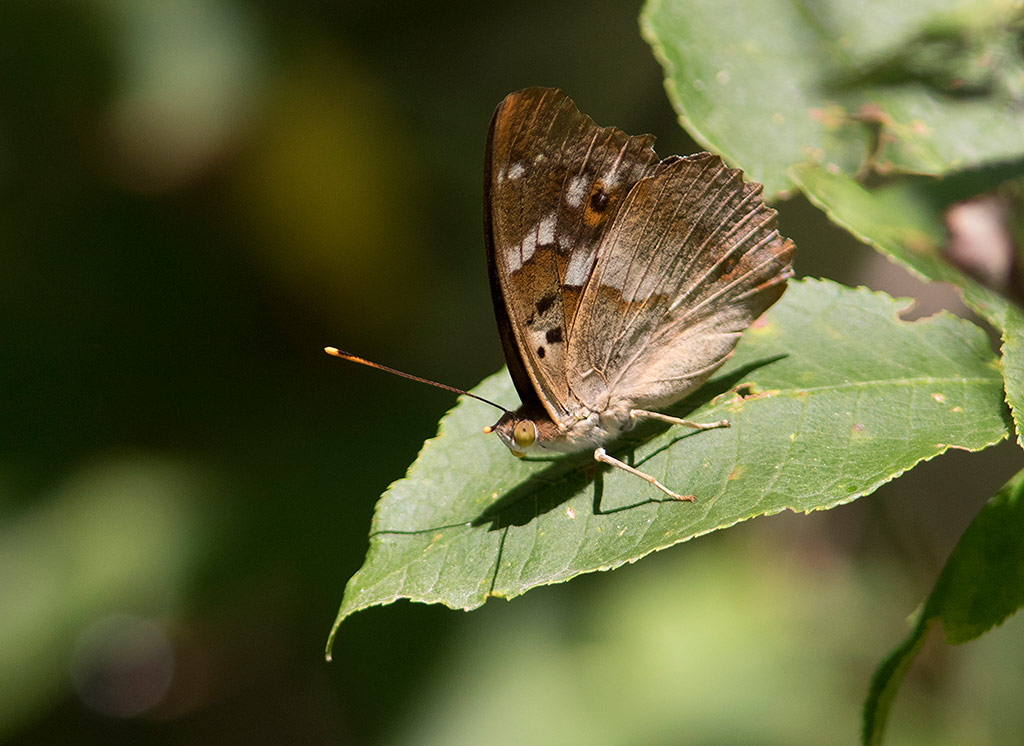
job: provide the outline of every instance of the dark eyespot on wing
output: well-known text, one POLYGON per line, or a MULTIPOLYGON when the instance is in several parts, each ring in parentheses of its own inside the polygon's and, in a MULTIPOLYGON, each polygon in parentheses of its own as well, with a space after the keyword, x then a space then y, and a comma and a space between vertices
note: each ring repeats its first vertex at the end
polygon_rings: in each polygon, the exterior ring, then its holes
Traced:
POLYGON ((536 304, 537 315, 542 315, 550 308, 557 298, 557 293, 551 293, 541 298, 536 304))
POLYGON ((562 328, 559 327, 547 330, 545 335, 546 341, 550 344, 562 343, 563 339, 562 328))
POLYGON ((599 190, 594 192, 590 199, 590 206, 593 211, 598 212, 603 212, 608 206, 610 199, 610 197, 608 193, 602 190, 599 190))
POLYGON ((544 358, 545 354, 545 347, 541 346, 537 348, 537 354, 538 358, 544 358))

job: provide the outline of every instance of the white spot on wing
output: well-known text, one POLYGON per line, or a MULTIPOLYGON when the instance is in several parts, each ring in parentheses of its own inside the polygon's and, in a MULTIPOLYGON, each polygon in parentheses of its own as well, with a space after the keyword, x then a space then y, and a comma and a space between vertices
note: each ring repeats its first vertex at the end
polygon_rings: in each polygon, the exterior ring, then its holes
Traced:
POLYGON ((554 243, 556 222, 556 215, 553 213, 545 217, 540 223, 537 228, 537 245, 549 245, 554 243))
POLYGON ((582 287, 591 271, 592 265, 592 256, 587 252, 577 251, 572 254, 567 268, 565 277, 563 281, 565 285, 577 287, 582 287))
POLYGON ((525 172, 525 167, 520 163, 518 162, 511 165, 508 170, 508 180, 515 180, 521 178, 525 172))
POLYGON ((606 191, 612 189, 618 182, 620 177, 618 171, 628 147, 628 141, 620 150, 616 159, 604 177, 604 188, 606 191))
POLYGON ((588 178, 584 175, 579 175, 571 178, 565 197, 566 202, 570 207, 575 208, 579 207, 582 203, 588 191, 588 178))
POLYGON ((528 261, 533 255, 536 249, 537 244, 535 231, 531 231, 526 234, 523 239, 521 245, 521 254, 522 258, 519 264, 520 267, 528 261))
POLYGON ((536 249, 536 230, 527 233, 518 245, 514 246, 504 257, 504 262, 506 269, 509 273, 519 270, 533 255, 536 249))

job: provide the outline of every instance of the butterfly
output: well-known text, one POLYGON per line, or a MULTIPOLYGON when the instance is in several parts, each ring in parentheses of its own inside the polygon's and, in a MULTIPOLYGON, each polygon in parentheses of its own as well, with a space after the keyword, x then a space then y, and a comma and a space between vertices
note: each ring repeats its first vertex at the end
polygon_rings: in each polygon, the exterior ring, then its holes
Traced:
MULTIPOLYGON (((595 460, 633 473, 677 500, 693 500, 607 453, 606 445, 640 421, 651 419, 701 429, 729 426, 727 421, 701 424, 660 413, 701 385, 728 359, 743 332, 780 297, 791 274, 794 243, 778 234, 776 211, 763 204, 760 184, 744 182, 741 170, 728 168, 718 156, 706 152, 658 159, 651 135, 630 136, 615 127, 599 127, 557 88, 529 88, 507 95, 494 112, 486 144, 484 198, 485 243, 494 310, 507 366, 522 405, 483 431, 494 432, 516 457, 539 451, 570 452, 592 450, 595 460)), ((328 347, 332 354, 430 383, 328 347)))

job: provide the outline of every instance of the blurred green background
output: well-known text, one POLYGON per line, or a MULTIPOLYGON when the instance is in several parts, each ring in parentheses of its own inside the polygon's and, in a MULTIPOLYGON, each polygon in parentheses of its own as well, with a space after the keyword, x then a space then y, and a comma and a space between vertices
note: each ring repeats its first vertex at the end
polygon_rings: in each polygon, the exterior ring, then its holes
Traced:
MULTIPOLYGON (((640 3, 609 0, 499 4, 203 0, 4 0, 0 7, 0 736, 4 743, 322 743, 853 744, 871 670, 905 632, 905 618, 925 595, 953 543, 979 507, 1024 461, 1011 443, 978 454, 950 453, 850 506, 823 515, 764 518, 674 549, 608 575, 593 575, 467 614, 404 603, 359 614, 342 626, 330 665, 321 652, 345 583, 361 562, 375 499, 406 470, 452 396, 328 358, 321 348, 329 343, 431 378, 468 388, 503 364, 489 301, 481 228, 482 153, 491 111, 506 93, 530 85, 561 86, 597 123, 658 135, 661 156, 700 149, 680 130, 662 89, 660 70, 636 29, 640 3)), ((1015 620, 963 649, 931 641, 900 695, 891 733, 893 743, 1014 743, 1024 741, 1024 624, 1015 620)), ((958 305, 948 289, 925 287, 832 227, 803 200, 780 204, 782 230, 798 242, 797 271, 921 298, 917 314, 958 305)))

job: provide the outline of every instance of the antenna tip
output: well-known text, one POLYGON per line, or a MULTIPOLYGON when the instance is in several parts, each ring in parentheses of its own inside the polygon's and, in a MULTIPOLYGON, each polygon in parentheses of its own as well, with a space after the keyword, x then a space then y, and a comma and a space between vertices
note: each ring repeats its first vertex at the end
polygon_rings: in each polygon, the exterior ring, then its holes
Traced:
POLYGON ((330 355, 334 356, 338 356, 340 352, 338 348, 331 346, 324 347, 324 352, 330 355))
POLYGON ((483 434, 490 434, 494 430, 493 426, 487 426, 482 429, 483 434))

